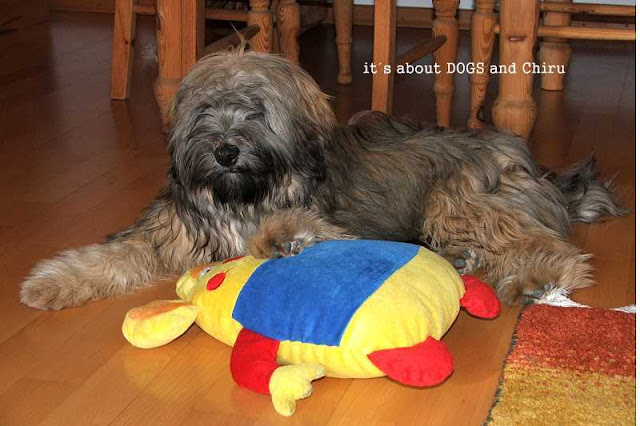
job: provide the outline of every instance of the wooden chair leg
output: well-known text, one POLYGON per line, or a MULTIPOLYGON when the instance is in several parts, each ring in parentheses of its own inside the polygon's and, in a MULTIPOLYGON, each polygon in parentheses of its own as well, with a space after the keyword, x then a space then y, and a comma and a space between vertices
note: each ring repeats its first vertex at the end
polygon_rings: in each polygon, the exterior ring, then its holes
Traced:
POLYGON ((203 56, 205 40, 204 41, 205 19, 205 4, 204 0, 182 0, 182 13, 181 17, 182 21, 181 41, 182 47, 181 55, 182 63, 182 77, 186 76, 198 59, 203 56))
POLYGON ((516 73, 499 73, 499 94, 494 104, 492 114, 495 125, 500 128, 509 130, 524 138, 529 136, 536 118, 536 105, 532 97, 533 74, 526 74, 522 71, 524 62, 534 62, 533 50, 536 42, 538 20, 539 2, 530 0, 502 0, 500 11, 499 64, 515 64, 516 73))
POLYGON ((300 10, 296 0, 280 0, 277 13, 278 29, 278 37, 282 52, 286 58, 295 63, 299 63, 299 45, 300 23, 300 10))
POLYGON ((437 124, 444 127, 449 127, 450 125, 452 98, 454 89, 454 73, 447 73, 447 64, 455 62, 457 57, 458 41, 458 25, 456 19, 456 15, 459 4, 459 0, 433 0, 436 18, 433 24, 432 33, 434 37, 441 35, 446 36, 447 40, 445 44, 434 53, 434 63, 439 65, 440 69, 440 74, 434 74, 435 80, 434 89, 436 96, 436 106, 437 124))
POLYGON ((353 14, 353 0, 334 0, 333 4, 336 38, 336 44, 338 55, 339 73, 337 79, 338 83, 343 84, 347 84, 351 83, 352 79, 350 68, 351 68, 351 54, 352 36, 353 14))
MULTIPOLYGON (((281 53, 283 52, 283 48, 279 33, 279 28, 277 28, 277 25, 273 25, 272 28, 270 43, 270 52, 273 53, 281 53)), ((275 16, 275 13, 273 13, 272 16, 275 16)))
MULTIPOLYGON (((567 39, 547 37, 540 43, 539 60, 539 64, 555 65, 562 66, 566 73, 571 57, 572 53, 570 45, 567 39)), ((542 74, 541 79, 541 86, 542 90, 559 91, 563 89, 564 74, 557 72, 542 74)), ((544 12, 543 24, 546 26, 570 26, 571 20, 571 14, 566 13, 544 12)), ((571 3, 571 0, 546 0, 544 1, 563 3, 571 3)))
POLYGON ((111 98, 122 100, 129 98, 132 71, 133 55, 133 50, 135 38, 135 25, 134 0, 116 0, 115 4, 114 31, 112 54, 111 83, 111 98))
POLYGON ((565 142, 573 139, 573 135, 571 123, 567 118, 564 102, 564 93, 556 91, 540 91, 537 97, 537 107, 540 115, 545 117, 544 125, 536 127, 534 133, 535 143, 530 146, 534 158, 541 158, 545 159, 544 166, 551 169, 563 169, 566 165, 565 160, 571 157, 571 152, 574 146, 565 142))
POLYGON ((372 78, 372 96, 371 109, 391 114, 393 95, 393 82, 395 67, 395 48, 396 26, 396 0, 376 0, 374 3, 374 39, 373 62, 377 69, 372 78), (384 72, 384 65, 391 67, 389 74, 384 72))
POLYGON ((170 104, 179 86, 182 76, 182 17, 181 2, 173 0, 157 0, 156 31, 158 58, 158 75, 154 87, 154 95, 163 117, 163 121, 166 126, 170 104))
POLYGON ((273 24, 269 7, 269 0, 250 0, 250 9, 248 13, 248 25, 258 25, 260 31, 256 36, 251 39, 250 44, 252 50, 259 52, 271 52, 271 37, 273 29, 273 24))
POLYGON ((496 21, 494 10, 495 4, 495 0, 476 0, 476 6, 472 16, 471 29, 471 62, 478 65, 477 71, 470 74, 470 115, 468 121, 468 128, 482 128, 485 120, 481 120, 479 116, 484 110, 487 87, 490 81, 489 68, 493 51, 495 36, 494 30, 496 21), (482 72, 478 72, 481 68, 482 72))

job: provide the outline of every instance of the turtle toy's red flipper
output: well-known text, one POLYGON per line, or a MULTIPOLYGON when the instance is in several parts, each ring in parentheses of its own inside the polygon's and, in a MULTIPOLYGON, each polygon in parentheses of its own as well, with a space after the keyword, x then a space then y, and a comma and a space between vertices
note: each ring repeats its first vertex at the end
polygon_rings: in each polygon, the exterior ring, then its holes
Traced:
POLYGON ((312 386, 311 382, 324 376, 324 366, 317 364, 304 363, 280 366, 277 362, 277 354, 280 342, 247 329, 241 329, 232 350, 230 367, 233 379, 241 386, 260 393, 271 395, 273 406, 278 413, 290 417, 296 409, 296 402, 311 395, 312 391, 312 386))
POLYGON ((233 347, 231 356, 230 365, 232 376, 235 382, 241 386, 252 390, 259 393, 270 394, 269 385, 271 377, 274 372, 279 366, 277 362, 277 353, 279 345, 279 341, 265 337, 247 329, 242 329, 239 334, 233 347))
POLYGON ((443 382, 453 373, 453 357, 444 343, 429 336, 425 341, 411 347, 398 348, 375 351, 368 355, 371 362, 389 377, 403 384, 419 387, 434 386, 443 382))
POLYGON ((486 283, 472 276, 466 275, 462 275, 461 277, 465 286, 465 293, 460 302, 461 307, 465 308, 468 313, 479 318, 490 319, 497 317, 500 313, 500 303, 493 288, 486 283))

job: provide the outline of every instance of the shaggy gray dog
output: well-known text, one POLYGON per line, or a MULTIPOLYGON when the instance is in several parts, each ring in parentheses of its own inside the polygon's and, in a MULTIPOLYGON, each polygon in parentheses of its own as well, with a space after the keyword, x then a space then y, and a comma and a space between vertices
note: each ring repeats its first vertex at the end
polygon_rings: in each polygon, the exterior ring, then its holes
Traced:
POLYGON ((354 237, 423 242, 453 258, 462 253, 471 254, 462 269, 481 266, 504 302, 519 303, 525 295, 537 296, 547 283, 570 289, 592 285, 588 256, 567 241, 571 221, 593 222, 603 215, 623 215, 608 185, 595 180, 593 162, 586 162, 558 175, 540 171, 522 139, 494 131, 460 132, 427 127, 374 112, 357 113, 346 127, 338 126, 325 96, 304 70, 276 56, 238 51, 210 56, 201 60, 184 80, 176 96, 168 134, 171 163, 166 186, 133 226, 110 237, 106 242, 64 252, 56 258, 40 262, 22 285, 21 298, 26 305, 46 309, 59 309, 131 291, 156 280, 178 274, 195 265, 246 253, 264 257, 295 255, 306 246, 322 240, 354 237))

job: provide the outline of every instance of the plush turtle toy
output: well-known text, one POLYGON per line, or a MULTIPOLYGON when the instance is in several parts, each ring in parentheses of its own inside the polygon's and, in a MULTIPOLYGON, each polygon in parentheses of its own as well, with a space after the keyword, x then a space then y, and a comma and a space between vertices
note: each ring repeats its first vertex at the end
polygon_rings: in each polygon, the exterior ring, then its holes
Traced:
POLYGON ((292 416, 297 400, 311 395, 311 382, 323 376, 358 378, 387 376, 403 384, 421 387, 438 385, 453 373, 453 358, 441 338, 456 319, 461 306, 474 316, 492 319, 499 314, 500 306, 492 288, 473 277, 460 277, 447 261, 425 248, 409 244, 381 241, 353 240, 323 242, 305 249, 299 256, 265 260, 247 256, 201 266, 186 273, 177 283, 178 300, 154 302, 128 311, 122 329, 128 341, 139 348, 151 348, 163 345, 180 336, 194 321, 207 333, 232 347, 230 366, 233 378, 241 386, 270 395, 276 412, 292 416))

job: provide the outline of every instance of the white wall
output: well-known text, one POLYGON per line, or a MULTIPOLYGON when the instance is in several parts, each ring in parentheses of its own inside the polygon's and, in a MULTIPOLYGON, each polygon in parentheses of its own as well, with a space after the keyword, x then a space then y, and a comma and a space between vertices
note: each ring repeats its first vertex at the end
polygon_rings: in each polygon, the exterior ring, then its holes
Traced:
MULTIPOLYGON (((432 0, 397 0, 398 6, 403 7, 432 7, 432 0)), ((611 4, 628 5, 635 6, 635 0, 579 0, 580 3, 611 4)), ((460 0, 460 9, 473 9, 473 0, 460 0)), ((355 4, 368 5, 373 5, 373 0, 355 0, 355 4)))

